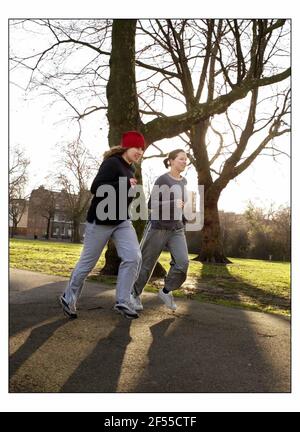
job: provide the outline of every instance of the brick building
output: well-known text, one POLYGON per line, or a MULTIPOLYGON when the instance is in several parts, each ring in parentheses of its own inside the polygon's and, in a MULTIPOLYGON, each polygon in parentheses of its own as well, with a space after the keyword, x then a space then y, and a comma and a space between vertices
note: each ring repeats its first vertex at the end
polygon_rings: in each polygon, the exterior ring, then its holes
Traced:
MULTIPOLYGON (((28 212, 27 235, 30 238, 47 238, 47 227, 49 234, 49 239, 71 240, 72 235, 72 222, 68 216, 68 213, 65 204, 66 191, 50 191, 41 186, 37 189, 33 190, 30 196, 28 207, 28 212)), ((84 223, 81 223, 80 230, 81 238, 83 238, 84 228, 84 223)))

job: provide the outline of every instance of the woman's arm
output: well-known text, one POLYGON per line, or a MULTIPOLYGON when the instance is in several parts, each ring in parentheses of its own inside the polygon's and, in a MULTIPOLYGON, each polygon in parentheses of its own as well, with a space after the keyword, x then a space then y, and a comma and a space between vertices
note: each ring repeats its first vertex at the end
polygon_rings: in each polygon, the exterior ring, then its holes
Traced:
MULTIPOLYGON (((154 192, 156 187, 169 186, 164 184, 159 178, 155 181, 148 203, 148 209, 151 210, 166 208, 171 206, 175 206, 178 208, 183 208, 184 204, 184 192, 183 194, 181 188, 178 184, 175 194, 173 190, 167 197, 171 199, 164 199, 164 193, 159 191, 154 192)), ((186 180, 185 182, 184 189, 186 189, 186 180)))
POLYGON ((175 204, 174 203, 175 199, 173 198, 167 200, 163 200, 163 195, 160 191, 159 193, 155 192, 155 188, 159 188, 163 186, 164 186, 164 184, 161 179, 161 177, 160 177, 158 178, 157 178, 154 184, 148 203, 148 208, 150 211, 153 210, 165 208, 169 208, 170 206, 175 204))

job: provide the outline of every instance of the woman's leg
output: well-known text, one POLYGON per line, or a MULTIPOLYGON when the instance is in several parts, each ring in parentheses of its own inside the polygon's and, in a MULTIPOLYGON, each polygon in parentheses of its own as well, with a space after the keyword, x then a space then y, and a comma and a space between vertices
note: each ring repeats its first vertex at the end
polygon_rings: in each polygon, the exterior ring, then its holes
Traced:
POLYGON ((141 249, 142 255, 142 263, 138 277, 134 285, 133 293, 138 297, 142 292, 145 286, 149 280, 153 271, 157 261, 166 243, 167 239, 167 230, 150 229, 147 234, 144 241, 141 249))
POLYGON ((83 250, 82 250, 80 258, 75 267, 71 275, 71 277, 64 293, 64 298, 67 303, 76 310, 76 303, 81 293, 85 279, 90 272, 95 266, 100 256, 103 249, 110 237, 114 227, 110 226, 92 224, 87 222, 86 225, 83 250))
POLYGON ((172 231, 167 242, 167 245, 172 257, 170 270, 169 271, 165 278, 165 288, 168 292, 180 288, 184 281, 186 280, 189 263, 188 251, 184 229, 176 231, 172 231))
POLYGON ((140 266, 141 258, 141 253, 135 229, 134 229, 130 220, 127 220, 118 225, 113 231, 112 238, 115 244, 118 254, 121 259, 118 274, 116 290, 116 301, 120 303, 127 302, 125 303, 130 303, 130 295, 133 285, 136 280, 140 266))

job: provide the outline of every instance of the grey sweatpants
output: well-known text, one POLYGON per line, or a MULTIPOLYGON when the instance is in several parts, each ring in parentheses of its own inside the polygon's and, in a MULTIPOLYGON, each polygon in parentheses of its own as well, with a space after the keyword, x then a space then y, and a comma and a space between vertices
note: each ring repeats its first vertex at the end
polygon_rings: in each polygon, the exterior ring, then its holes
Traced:
POLYGON ((168 273, 165 277, 165 289, 171 291, 180 288, 180 287, 186 279, 189 262, 187 244, 184 229, 173 230, 157 229, 153 229, 148 225, 145 230, 144 237, 141 242, 142 259, 142 263, 138 278, 134 285, 134 292, 136 295, 140 295, 151 276, 157 261, 163 249, 167 247, 171 255, 170 269, 168 273))
POLYGON ((140 266, 141 260, 141 254, 136 232, 130 220, 126 220, 118 225, 97 225, 93 223, 86 222, 86 227, 84 241, 84 246, 79 261, 74 269, 64 294, 67 302, 76 306, 76 303, 81 293, 85 279, 90 272, 95 266, 106 244, 110 238, 114 241, 118 255, 121 259, 118 274, 116 289, 116 300, 120 302, 126 301, 130 301, 130 295, 133 285, 136 280, 140 266))

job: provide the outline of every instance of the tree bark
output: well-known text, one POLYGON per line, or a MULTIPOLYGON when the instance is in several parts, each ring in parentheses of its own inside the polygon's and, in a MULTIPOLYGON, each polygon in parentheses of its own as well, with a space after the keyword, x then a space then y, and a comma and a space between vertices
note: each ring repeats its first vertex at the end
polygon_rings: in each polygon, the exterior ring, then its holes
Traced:
POLYGON ((109 240, 106 252, 105 253, 105 263, 104 267, 100 270, 99 274, 102 275, 117 275, 118 273, 119 266, 121 261, 118 255, 114 244, 112 240, 109 240))
POLYGON ((198 177, 198 184, 204 186, 204 225, 200 234, 200 254, 193 260, 195 260, 207 263, 219 263, 226 264, 230 262, 224 254, 222 244, 220 225, 218 210, 218 202, 222 188, 217 188, 213 181, 210 170, 210 164, 207 151, 206 139, 206 135, 209 124, 208 120, 204 121, 201 121, 196 125, 191 128, 191 147, 192 147, 195 159, 195 166, 198 177))
POLYGON ((218 208, 218 200, 214 198, 212 199, 208 198, 206 200, 204 196, 204 224, 203 228, 201 232, 200 241, 200 253, 194 260, 203 262, 204 263, 212 263, 227 264, 232 262, 224 255, 221 239, 220 223, 219 219, 218 208))
POLYGON ((13 223, 13 226, 11 228, 11 238, 14 238, 16 229, 17 227, 18 226, 13 223))
MULTIPOLYGON (((139 130, 141 125, 136 88, 135 67, 135 42, 136 20, 119 20, 117 19, 113 21, 112 34, 112 47, 110 59, 110 74, 106 92, 107 90, 108 111, 107 115, 109 123, 109 133, 108 138, 110 147, 119 145, 122 133, 129 130, 139 130)), ((112 241, 109 241, 107 250, 105 254, 105 264, 99 273, 102 275, 117 275, 120 262, 116 249, 112 241)))
POLYGON ((79 228, 80 226, 80 222, 76 220, 73 220, 72 240, 73 243, 81 243, 79 228))
POLYGON ((110 147, 115 146, 119 144, 122 133, 129 130, 139 130, 141 125, 136 86, 135 63, 135 42, 136 20, 119 20, 117 19, 113 21, 112 32, 112 49, 110 59, 110 75, 106 90, 107 94, 108 108, 107 116, 109 123, 109 143, 110 147))
POLYGON ((48 218, 47 219, 47 224, 46 235, 46 239, 49 239, 50 223, 50 220, 52 219, 48 218))

